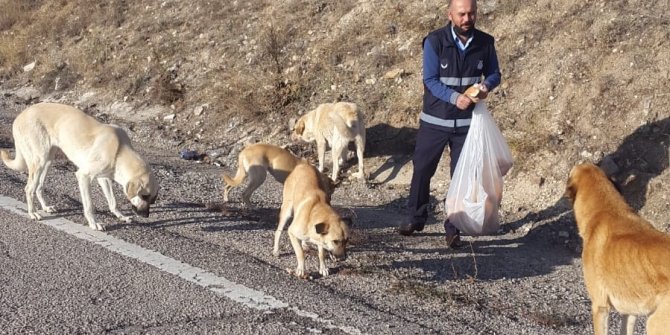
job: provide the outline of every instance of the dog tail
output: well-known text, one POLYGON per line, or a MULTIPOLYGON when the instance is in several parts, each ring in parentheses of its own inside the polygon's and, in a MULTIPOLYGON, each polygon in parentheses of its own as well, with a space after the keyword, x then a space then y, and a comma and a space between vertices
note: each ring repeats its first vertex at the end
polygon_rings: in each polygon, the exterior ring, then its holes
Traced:
POLYGON ((342 134, 347 138, 354 138, 358 132, 358 127, 364 127, 364 125, 359 123, 359 113, 356 105, 352 103, 345 103, 341 102, 336 105, 336 110, 331 115, 331 119, 340 134, 342 134))
POLYGON ((246 177, 246 171, 241 160, 238 163, 238 169, 237 169, 235 177, 231 177, 225 174, 224 173, 223 178, 228 187, 235 187, 239 185, 243 182, 246 177))
POLYGON ((15 155, 15 159, 11 159, 8 152, 5 150, 0 150, 0 157, 6 166, 11 169, 17 171, 27 171, 27 165, 23 156, 17 148, 15 155))
POLYGON ((236 177, 232 178, 224 173, 222 177, 225 183, 223 195, 224 195, 224 202, 229 202, 229 193, 231 189, 237 186, 242 183, 242 182, 246 176, 246 172, 241 160, 238 163, 238 168, 235 176, 236 177))

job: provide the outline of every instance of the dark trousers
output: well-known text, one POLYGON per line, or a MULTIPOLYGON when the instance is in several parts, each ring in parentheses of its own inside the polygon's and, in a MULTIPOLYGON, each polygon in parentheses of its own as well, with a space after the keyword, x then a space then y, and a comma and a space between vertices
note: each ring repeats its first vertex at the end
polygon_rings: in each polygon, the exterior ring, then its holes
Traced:
POLYGON ((437 169, 441 156, 448 145, 450 152, 450 176, 453 176, 454 171, 468 132, 470 126, 455 128, 443 128, 426 124, 421 122, 417 134, 415 149, 413 156, 413 171, 408 202, 408 213, 410 222, 414 224, 423 225, 427 221, 428 215, 430 195, 430 182, 437 169))

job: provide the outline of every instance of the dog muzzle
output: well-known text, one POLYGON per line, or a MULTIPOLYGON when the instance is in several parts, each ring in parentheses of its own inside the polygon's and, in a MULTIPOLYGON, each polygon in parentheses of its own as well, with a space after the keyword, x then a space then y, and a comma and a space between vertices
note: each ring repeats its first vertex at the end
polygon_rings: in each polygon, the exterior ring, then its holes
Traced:
POLYGON ((294 142, 305 142, 301 136, 297 134, 293 133, 290 136, 291 141, 294 142))
POLYGON ((149 210, 150 206, 149 202, 142 200, 139 196, 135 196, 135 197, 131 199, 132 209, 136 216, 137 215, 143 217, 149 217, 149 210))
POLYGON ((332 252, 329 253, 329 254, 332 261, 340 262, 341 261, 345 261, 347 258, 347 253, 345 252, 343 252, 340 254, 339 255, 332 252))

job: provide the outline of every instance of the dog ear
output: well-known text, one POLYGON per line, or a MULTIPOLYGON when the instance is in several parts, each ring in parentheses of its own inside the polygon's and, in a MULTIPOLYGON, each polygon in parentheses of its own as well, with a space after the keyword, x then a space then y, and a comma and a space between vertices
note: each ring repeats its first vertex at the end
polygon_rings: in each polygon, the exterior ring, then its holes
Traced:
POLYGON ((612 177, 608 177, 608 179, 619 194, 623 196, 623 189, 619 183, 612 177))
POLYGON ((153 185, 152 190, 153 191, 149 194, 150 198, 149 202, 151 205, 155 204, 156 200, 157 200, 158 194, 160 187, 153 174, 150 174, 150 185, 153 185))
POLYGON ((577 184, 576 180, 580 171, 584 168, 584 164, 576 164, 570 171, 568 175, 565 192, 564 193, 564 197, 568 199, 573 206, 575 199, 576 198, 577 188, 576 184, 577 184))
POLYGON ((157 200, 158 194, 154 195, 149 201, 149 202, 151 205, 155 204, 156 200, 157 200))
POLYGON ((334 193, 335 189, 339 186, 339 182, 338 181, 334 181, 329 177, 325 174, 321 172, 317 172, 318 174, 319 181, 319 185, 326 193, 329 197, 334 193))
POLYGON ((140 189, 140 184, 134 181, 129 181, 125 186, 125 193, 129 200, 130 199, 131 199, 138 195, 138 193, 140 189))
POLYGON ((299 135, 302 135, 305 129, 305 122, 301 117, 296 123, 294 129, 295 133, 299 135))
POLYGON ((323 235, 327 234, 328 230, 328 225, 324 222, 320 222, 315 225, 315 229, 317 233, 323 235))
POLYGON ((569 201, 570 199, 571 204, 574 204, 575 199, 577 191, 577 189, 575 185, 573 184, 571 180, 569 180, 564 195, 569 201))
POLYGON ((326 176, 326 177, 328 181, 329 185, 331 188, 333 190, 340 186, 341 182, 341 180, 340 179, 336 180, 332 180, 330 177, 326 176))

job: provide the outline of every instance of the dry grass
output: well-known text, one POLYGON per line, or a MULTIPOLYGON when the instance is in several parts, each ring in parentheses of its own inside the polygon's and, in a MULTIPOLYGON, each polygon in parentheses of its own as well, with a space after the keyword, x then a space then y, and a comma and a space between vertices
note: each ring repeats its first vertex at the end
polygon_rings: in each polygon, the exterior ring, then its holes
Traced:
MULTIPOLYGON (((138 105, 156 104, 173 107, 177 114, 207 104, 213 118, 206 125, 213 127, 236 116, 247 122, 287 119, 327 101, 352 100, 364 109, 371 126, 384 122, 392 129, 417 126, 416 116, 421 108, 421 42, 426 33, 446 23, 444 1, 403 2, 397 1, 361 2, 357 1, 321 2, 291 0, 280 3, 264 1, 223 2, 213 6, 208 1, 115 1, 91 3, 81 0, 0 0, 0 78, 11 79, 14 86, 35 85, 46 94, 59 90, 98 90, 108 103, 122 99, 138 105), (381 79, 385 72, 400 68, 405 74, 398 81, 381 79), (35 70, 24 73, 22 67, 36 60, 35 70)), ((652 99, 651 106, 666 106, 670 97, 658 94, 668 83, 668 30, 668 16, 658 9, 666 0, 636 5, 618 0, 610 6, 587 2, 535 0, 527 4, 496 1, 483 3, 478 26, 495 36, 506 88, 504 94, 497 94, 490 101, 514 151, 520 169, 529 157, 556 150, 574 154, 572 137, 598 137, 589 145, 600 148, 619 141, 634 126, 666 115, 662 109, 640 114, 641 99, 652 99), (607 138, 596 130, 605 123, 611 131, 607 138), (646 31, 643 40, 631 31, 646 31), (570 129, 560 135, 551 131, 570 129), (575 20, 564 21, 567 14, 575 20)))
POLYGON ((573 317, 565 315, 557 311, 528 311, 524 313, 530 321, 536 324, 548 327, 555 328, 561 328, 569 326, 579 324, 573 317))
POLYGON ((2 71, 0 71, 0 76, 9 76, 18 72, 22 64, 26 64, 29 60, 27 50, 21 46, 26 43, 23 38, 11 36, 3 35, 0 38, 0 67, 2 67, 2 71))
MULTIPOLYGON (((112 1, 91 6, 82 0, 62 0, 54 2, 34 1, 28 6, 16 1, 5 1, 8 5, 0 24, 0 28, 12 29, 13 35, 4 35, 0 53, 0 74, 13 77, 23 65, 36 60, 38 65, 29 75, 45 93, 58 89, 72 88, 74 84, 102 89, 129 100, 176 106, 177 111, 189 105, 208 103, 223 115, 238 115, 255 118, 274 113, 291 114, 308 109, 321 102, 345 99, 362 101, 369 96, 374 96, 373 87, 356 87, 351 84, 363 83, 364 79, 377 77, 396 65, 405 62, 409 55, 399 51, 397 44, 379 43, 379 37, 402 40, 400 33, 417 27, 416 22, 404 14, 404 6, 398 5, 383 9, 383 15, 391 15, 388 23, 378 24, 369 20, 367 9, 349 2, 314 4, 307 1, 290 1, 284 6, 269 6, 259 2, 236 5, 228 4, 216 9, 197 1, 189 5, 112 1), (211 55, 203 62, 196 58, 199 52, 206 49, 211 55), (55 80, 66 81, 66 85, 56 85, 55 80), (239 35, 231 37, 230 31, 240 31, 239 35), (361 11, 361 16, 351 15, 352 11, 361 11), (279 18, 294 17, 290 22, 279 18), (19 28, 14 25, 19 21, 24 24, 19 28), (150 19, 140 19, 145 13, 150 19)), ((383 108, 383 101, 370 101, 374 109, 383 108)))
POLYGON ((483 302, 471 295, 455 291, 447 288, 434 285, 430 283, 415 281, 405 279, 393 282, 388 291, 393 294, 410 294, 418 298, 433 301, 437 300, 446 307, 456 307, 464 305, 481 305, 483 302))
POLYGON ((3 8, 0 12, 0 31, 6 31, 12 28, 17 22, 24 22, 28 19, 30 12, 41 5, 42 1, 38 0, 0 0, 0 8, 3 8))
POLYGON ((553 143, 554 140, 551 139, 551 134, 549 134, 544 130, 540 128, 535 128, 529 127, 527 131, 523 133, 523 137, 511 137, 505 138, 515 160, 515 167, 525 170, 525 166, 528 162, 528 158, 544 148, 549 144, 553 143))

